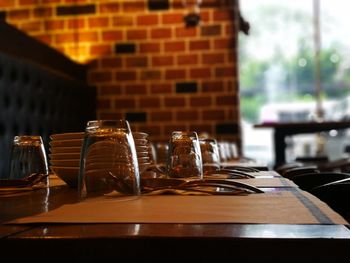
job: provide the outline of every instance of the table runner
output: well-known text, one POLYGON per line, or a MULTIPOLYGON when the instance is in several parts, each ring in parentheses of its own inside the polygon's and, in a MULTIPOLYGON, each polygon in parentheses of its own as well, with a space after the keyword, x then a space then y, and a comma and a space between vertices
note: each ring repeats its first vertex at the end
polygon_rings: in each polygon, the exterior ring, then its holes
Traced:
POLYGON ((298 189, 290 188, 294 190, 270 192, 259 194, 252 194, 245 196, 188 196, 168 195, 133 197, 111 198, 102 197, 91 199, 78 203, 65 205, 49 212, 30 217, 21 218, 10 222, 15 224, 36 223, 250 223, 283 224, 348 224, 343 218, 318 199, 308 193, 298 189))

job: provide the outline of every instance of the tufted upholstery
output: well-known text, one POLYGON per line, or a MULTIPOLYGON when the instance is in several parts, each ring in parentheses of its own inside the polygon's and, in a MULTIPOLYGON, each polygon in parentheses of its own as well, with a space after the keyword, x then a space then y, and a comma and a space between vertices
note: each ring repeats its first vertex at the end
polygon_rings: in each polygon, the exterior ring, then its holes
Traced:
POLYGON ((61 73, 49 69, 36 63, 0 52, 0 178, 5 178, 8 173, 9 158, 12 141, 15 135, 42 135, 46 150, 48 150, 48 143, 50 134, 61 132, 78 131, 82 131, 87 121, 95 118, 96 98, 96 93, 95 88, 61 73))

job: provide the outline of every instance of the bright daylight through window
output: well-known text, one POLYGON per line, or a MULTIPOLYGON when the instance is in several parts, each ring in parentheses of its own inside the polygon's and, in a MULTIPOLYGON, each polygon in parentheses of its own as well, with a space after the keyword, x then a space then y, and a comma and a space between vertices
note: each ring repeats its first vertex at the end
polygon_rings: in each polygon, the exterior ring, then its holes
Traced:
MULTIPOLYGON (((348 13, 350 2, 339 0, 240 0, 241 15, 250 25, 249 35, 239 34, 240 89, 243 138, 243 153, 247 156, 262 160, 270 163, 273 158, 271 130, 252 129, 252 124, 267 122, 279 122, 304 121, 315 119, 318 99, 316 88, 318 81, 319 89, 319 98, 323 112, 323 119, 336 120, 350 118, 350 48, 347 36, 349 31, 350 17, 348 13), (320 37, 317 44, 317 31, 320 37)), ((316 151, 314 145, 315 135, 298 135, 288 139, 287 155, 290 161, 299 156, 314 155, 316 151)), ((343 132, 327 132, 322 135, 325 139, 324 151, 331 158, 339 158, 343 153, 344 140, 350 143, 350 133, 348 129, 343 132)))

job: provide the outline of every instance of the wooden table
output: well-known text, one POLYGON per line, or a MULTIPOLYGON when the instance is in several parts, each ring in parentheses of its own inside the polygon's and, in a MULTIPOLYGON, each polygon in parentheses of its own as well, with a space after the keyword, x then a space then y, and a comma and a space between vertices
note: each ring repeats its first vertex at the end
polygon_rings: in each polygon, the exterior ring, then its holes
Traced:
MULTIPOLYGON (((235 261, 240 260, 267 262, 300 260, 314 262, 325 262, 340 257, 348 257, 348 249, 350 245, 350 232, 346 225, 313 224, 309 225, 257 224, 135 224, 128 223, 89 224, 70 224, 0 225, 0 244, 1 256, 12 260, 30 260, 52 262, 100 262, 130 260, 161 262, 189 261, 198 262, 219 262, 225 260, 235 261)), ((0 222, 2 222, 51 210, 65 204, 77 202, 76 190, 65 186, 58 186, 34 191, 11 197, 0 197, 0 222)), ((283 191, 282 189, 270 188, 266 191, 283 191)))
POLYGON ((299 122, 277 123, 267 123, 257 124, 253 126, 256 128, 270 128, 274 129, 274 148, 275 162, 274 166, 276 167, 286 162, 286 153, 285 155, 286 144, 285 139, 287 136, 299 134, 313 133, 325 131, 345 129, 350 128, 350 121, 324 121, 322 122, 299 122))

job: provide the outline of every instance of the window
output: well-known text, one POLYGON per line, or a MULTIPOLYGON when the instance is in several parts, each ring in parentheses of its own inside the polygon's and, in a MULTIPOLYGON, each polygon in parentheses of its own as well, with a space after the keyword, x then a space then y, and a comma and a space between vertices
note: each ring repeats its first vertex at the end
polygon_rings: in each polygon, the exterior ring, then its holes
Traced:
MULTIPOLYGON (((240 5, 242 15, 250 24, 250 31, 248 36, 240 34, 239 39, 239 61, 240 75, 241 109, 243 125, 243 151, 246 156, 256 158, 262 155, 269 163, 272 158, 272 148, 271 131, 258 131, 252 128, 252 124, 270 121, 305 121, 315 118, 318 103, 321 103, 325 118, 331 119, 338 118, 347 118, 346 110, 335 112, 350 95, 350 47, 347 42, 348 25, 350 24, 350 17, 347 12, 350 6, 350 2, 338 0, 306 0, 302 1, 288 0, 241 0, 240 5), (314 37, 319 24, 320 36, 319 41, 314 37), (265 136, 265 138, 256 141, 252 138, 265 136), (319 3, 319 13, 314 11, 319 3), (252 133, 265 133, 260 136, 252 133), (320 65, 318 75, 317 65, 320 65), (253 149, 259 149, 259 154, 253 149), (320 93, 316 92, 319 86, 320 93)), ((339 157, 339 153, 331 156, 339 157)), ((293 153, 297 155, 303 153, 293 153)), ((301 147, 293 147, 297 149, 301 147)))

